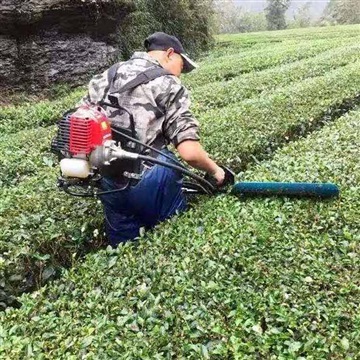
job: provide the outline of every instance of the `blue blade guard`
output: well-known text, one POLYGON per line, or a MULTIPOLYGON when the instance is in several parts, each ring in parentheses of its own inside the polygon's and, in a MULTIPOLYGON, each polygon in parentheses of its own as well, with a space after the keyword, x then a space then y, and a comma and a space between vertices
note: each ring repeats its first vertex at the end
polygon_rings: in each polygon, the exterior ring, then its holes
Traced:
POLYGON ((339 196, 339 189, 337 185, 330 183, 293 183, 271 182, 239 182, 234 185, 232 189, 232 194, 243 196, 252 196, 261 195, 265 196, 280 195, 287 196, 310 197, 330 198, 339 196))

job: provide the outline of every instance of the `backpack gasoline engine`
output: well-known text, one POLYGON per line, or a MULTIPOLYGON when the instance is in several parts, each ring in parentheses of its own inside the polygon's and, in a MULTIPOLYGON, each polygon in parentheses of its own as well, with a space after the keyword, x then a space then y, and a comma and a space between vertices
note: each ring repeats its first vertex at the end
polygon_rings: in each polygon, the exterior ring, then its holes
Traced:
MULTIPOLYGON (((99 181, 108 168, 116 161, 132 163, 143 161, 168 167, 181 172, 185 176, 191 177, 193 181, 184 181, 183 191, 189 193, 197 193, 210 194, 221 191, 210 176, 202 177, 188 170, 183 164, 157 149, 140 141, 126 133, 125 129, 112 127, 104 109, 99 106, 93 106, 83 105, 77 109, 67 112, 58 123, 58 132, 51 145, 52 151, 59 155, 61 175, 58 181, 58 186, 71 195, 88 197, 124 190, 98 191, 94 189, 99 186, 99 181), (171 162, 159 160, 155 157, 141 154, 141 151, 128 151, 132 149, 136 149, 136 145, 167 157, 171 162), (113 138, 114 133, 119 135, 127 141, 117 143, 113 138), (122 144, 130 145, 126 150, 122 144)), ((224 168, 227 174, 226 185, 234 183, 234 176, 229 169, 224 168)), ((129 179, 136 178, 137 174, 124 170, 123 175, 129 179)))

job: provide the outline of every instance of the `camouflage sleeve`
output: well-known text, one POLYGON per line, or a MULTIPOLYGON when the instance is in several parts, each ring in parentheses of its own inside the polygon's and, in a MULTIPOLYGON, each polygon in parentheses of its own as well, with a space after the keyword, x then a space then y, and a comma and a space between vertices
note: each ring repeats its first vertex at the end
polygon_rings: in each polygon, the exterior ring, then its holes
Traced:
POLYGON ((87 95, 82 98, 76 105, 76 107, 83 105, 97 104, 99 102, 103 99, 104 95, 108 90, 109 86, 108 71, 108 69, 101 74, 94 76, 89 83, 88 87, 88 91, 87 95))
POLYGON ((169 95, 166 105, 166 118, 164 124, 164 136, 176 147, 182 142, 186 140, 200 140, 199 131, 199 124, 189 109, 190 105, 190 101, 188 92, 184 86, 178 83, 173 83, 171 87, 167 92, 169 95))

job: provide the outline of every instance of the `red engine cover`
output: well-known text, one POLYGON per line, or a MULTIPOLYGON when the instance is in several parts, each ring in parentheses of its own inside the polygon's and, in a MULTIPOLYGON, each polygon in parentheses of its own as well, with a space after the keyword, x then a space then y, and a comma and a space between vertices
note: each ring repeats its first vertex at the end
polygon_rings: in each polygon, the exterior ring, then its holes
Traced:
POLYGON ((74 155, 77 154, 82 154, 89 155, 95 147, 102 145, 107 140, 111 140, 111 130, 109 121, 104 110, 98 106, 89 106, 85 105, 80 107, 70 116, 70 153, 74 155))

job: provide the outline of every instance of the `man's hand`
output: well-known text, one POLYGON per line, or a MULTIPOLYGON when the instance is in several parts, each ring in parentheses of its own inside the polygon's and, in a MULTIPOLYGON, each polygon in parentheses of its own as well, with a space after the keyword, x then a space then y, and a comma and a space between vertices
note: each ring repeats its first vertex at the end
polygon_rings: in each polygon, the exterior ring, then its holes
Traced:
POLYGON ((203 148, 199 141, 191 140, 185 140, 178 145, 177 149, 182 159, 188 163, 189 165, 201 170, 205 171, 216 179, 217 185, 220 186, 225 178, 225 174, 224 170, 215 163, 208 155, 203 148))
POLYGON ((218 168, 214 174, 211 175, 216 179, 216 181, 218 186, 219 186, 224 182, 225 178, 225 171, 220 167, 218 167, 218 168))

